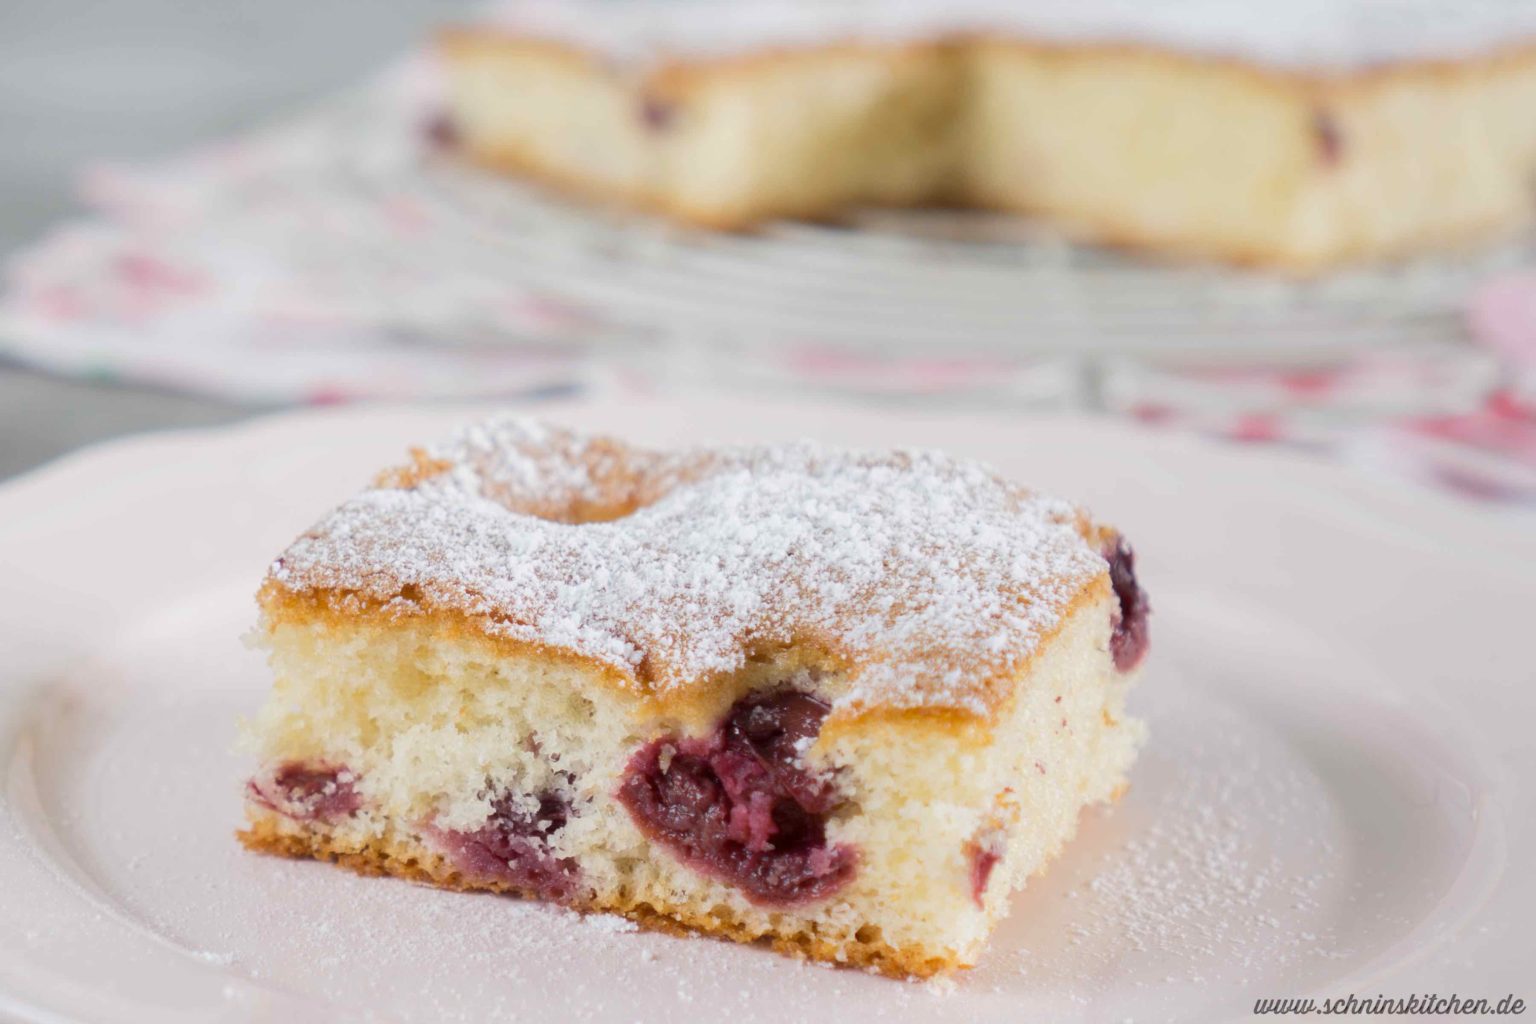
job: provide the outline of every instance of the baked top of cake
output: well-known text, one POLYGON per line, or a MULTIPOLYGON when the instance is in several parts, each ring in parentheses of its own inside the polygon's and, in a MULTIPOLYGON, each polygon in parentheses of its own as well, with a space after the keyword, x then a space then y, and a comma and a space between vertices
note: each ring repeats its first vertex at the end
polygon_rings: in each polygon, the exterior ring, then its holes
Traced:
POLYGON ((1057 43, 1120 43, 1243 60, 1258 64, 1302 70, 1343 71, 1402 61, 1456 59, 1536 38, 1536 5, 1494 0, 1259 0, 1250 3, 1227 0, 1075 0, 1069 3, 1036 0, 734 0, 515 0, 498 6, 492 21, 521 35, 570 44, 621 61, 726 56, 779 47, 800 47, 852 41, 897 42, 955 35, 994 33, 1057 43))
POLYGON ((1010 682, 1079 602, 1097 599, 1113 585, 1105 553, 1118 539, 1070 504, 1025 491, 977 463, 922 450, 867 455, 809 444, 660 452, 504 416, 468 429, 443 445, 415 452, 412 464, 383 474, 373 488, 346 502, 293 544, 271 567, 260 599, 270 621, 321 610, 400 617, 449 614, 489 637, 575 658, 634 692, 663 701, 689 699, 754 659, 794 648, 816 652, 849 681, 833 712, 854 715, 880 709, 941 709, 989 717, 1007 695, 1010 682))

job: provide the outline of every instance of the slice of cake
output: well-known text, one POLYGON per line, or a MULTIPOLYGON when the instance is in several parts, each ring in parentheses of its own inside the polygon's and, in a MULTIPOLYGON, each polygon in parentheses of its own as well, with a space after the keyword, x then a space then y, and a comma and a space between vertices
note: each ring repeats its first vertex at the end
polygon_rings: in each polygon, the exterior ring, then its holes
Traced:
POLYGON ((520 0, 492 26, 448 31, 442 42, 452 123, 464 152, 476 162, 715 227, 742 228, 776 217, 832 217, 855 205, 958 205, 1039 215, 1081 239, 1305 273, 1506 232, 1529 220, 1536 167, 1536 6, 1493 1, 1262 0, 1258 2, 1075 0, 1070 3, 927 0, 881 3, 840 0, 520 0))
POLYGON ((704 932, 898 976, 922 976, 973 964, 1013 893, 1062 850, 1085 807, 1120 794, 1143 731, 1122 706, 1147 646, 1147 603, 1125 542, 1072 505, 1026 492, 979 465, 928 452, 852 453, 805 444, 665 452, 500 418, 413 457, 327 516, 276 560, 260 592, 261 631, 277 679, 269 702, 246 731, 261 762, 246 791, 247 846, 460 889, 483 889, 620 914, 650 926, 704 932))

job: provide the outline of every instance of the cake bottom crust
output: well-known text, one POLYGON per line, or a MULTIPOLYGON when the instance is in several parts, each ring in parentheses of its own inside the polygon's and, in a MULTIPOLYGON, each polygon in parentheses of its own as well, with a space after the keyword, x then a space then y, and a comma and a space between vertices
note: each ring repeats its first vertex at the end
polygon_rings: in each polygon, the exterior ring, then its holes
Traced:
MULTIPOLYGON (((832 942, 805 928, 792 933, 768 933, 748 925, 720 905, 703 914, 694 908, 658 904, 653 900, 637 900, 620 893, 600 893, 590 898, 567 901, 562 905, 579 912, 614 913, 650 930, 675 935, 703 934, 740 943, 760 945, 800 959, 863 969, 897 979, 923 979, 971 966, 945 951, 937 952, 913 946, 896 947, 861 929, 853 942, 832 942)), ((390 876, 454 891, 483 891, 546 902, 537 894, 501 882, 467 878, 441 857, 422 847, 386 838, 376 838, 360 846, 314 832, 297 833, 281 829, 272 819, 259 819, 236 835, 252 851, 296 859, 311 859, 333 863, 365 876, 390 876)))
POLYGON ((1011 214, 1048 220, 1064 239, 1074 244, 1097 247, 1135 257, 1167 256, 1178 260, 1208 261, 1306 279, 1340 268, 1409 257, 1420 252, 1471 250, 1510 238, 1526 226, 1526 220, 1512 216, 1482 218, 1448 226, 1425 227, 1389 243, 1343 245, 1322 254, 1301 256, 1288 252, 1280 242, 1256 237, 1238 245, 1209 233, 1170 238, 1112 215, 1068 214, 1041 203, 1001 199, 983 200, 944 192, 903 201, 884 200, 853 205, 843 203, 746 206, 732 212, 709 209, 606 181, 597 173, 584 176, 545 164, 518 149, 511 140, 501 139, 493 146, 465 150, 465 161, 493 174, 523 179, 559 199, 659 217, 707 231, 750 234, 782 220, 834 225, 847 222, 859 207, 911 211, 934 210, 1011 214))

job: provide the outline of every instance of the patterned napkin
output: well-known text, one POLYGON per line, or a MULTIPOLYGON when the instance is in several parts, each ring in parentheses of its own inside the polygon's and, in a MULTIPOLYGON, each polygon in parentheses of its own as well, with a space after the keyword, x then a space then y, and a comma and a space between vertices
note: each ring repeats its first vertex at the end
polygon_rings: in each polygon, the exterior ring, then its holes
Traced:
POLYGON ((430 64, 415 59, 360 90, 270 128, 150 167, 96 167, 83 174, 82 192, 94 215, 59 228, 11 262, 0 308, 0 353, 61 373, 146 382, 244 400, 290 403, 325 402, 357 398, 480 397, 522 394, 583 383, 592 367, 580 322, 554 298, 483 275, 447 273, 434 244, 433 216, 417 196, 390 189, 392 178, 370 169, 406 163, 423 144, 423 126, 436 109, 430 64))

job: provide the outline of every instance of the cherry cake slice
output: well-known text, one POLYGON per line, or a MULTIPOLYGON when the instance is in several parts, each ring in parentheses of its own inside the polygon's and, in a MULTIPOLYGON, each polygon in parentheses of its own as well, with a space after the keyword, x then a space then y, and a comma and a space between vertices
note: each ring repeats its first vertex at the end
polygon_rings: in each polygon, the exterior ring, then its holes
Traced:
POLYGON ((332 860, 354 869, 620 914, 645 924, 688 929, 901 977, 923 977, 974 964, 1015 891, 1064 848, 1084 807, 1117 797, 1144 733, 1123 704, 1148 649, 1148 602, 1125 539, 1075 506, 1025 490, 978 464, 925 451, 851 452, 811 445, 659 451, 517 419, 499 417, 413 456, 318 522, 274 562, 259 592, 262 637, 276 678, 270 700, 244 733, 259 762, 245 792, 245 845, 259 851, 332 860))

